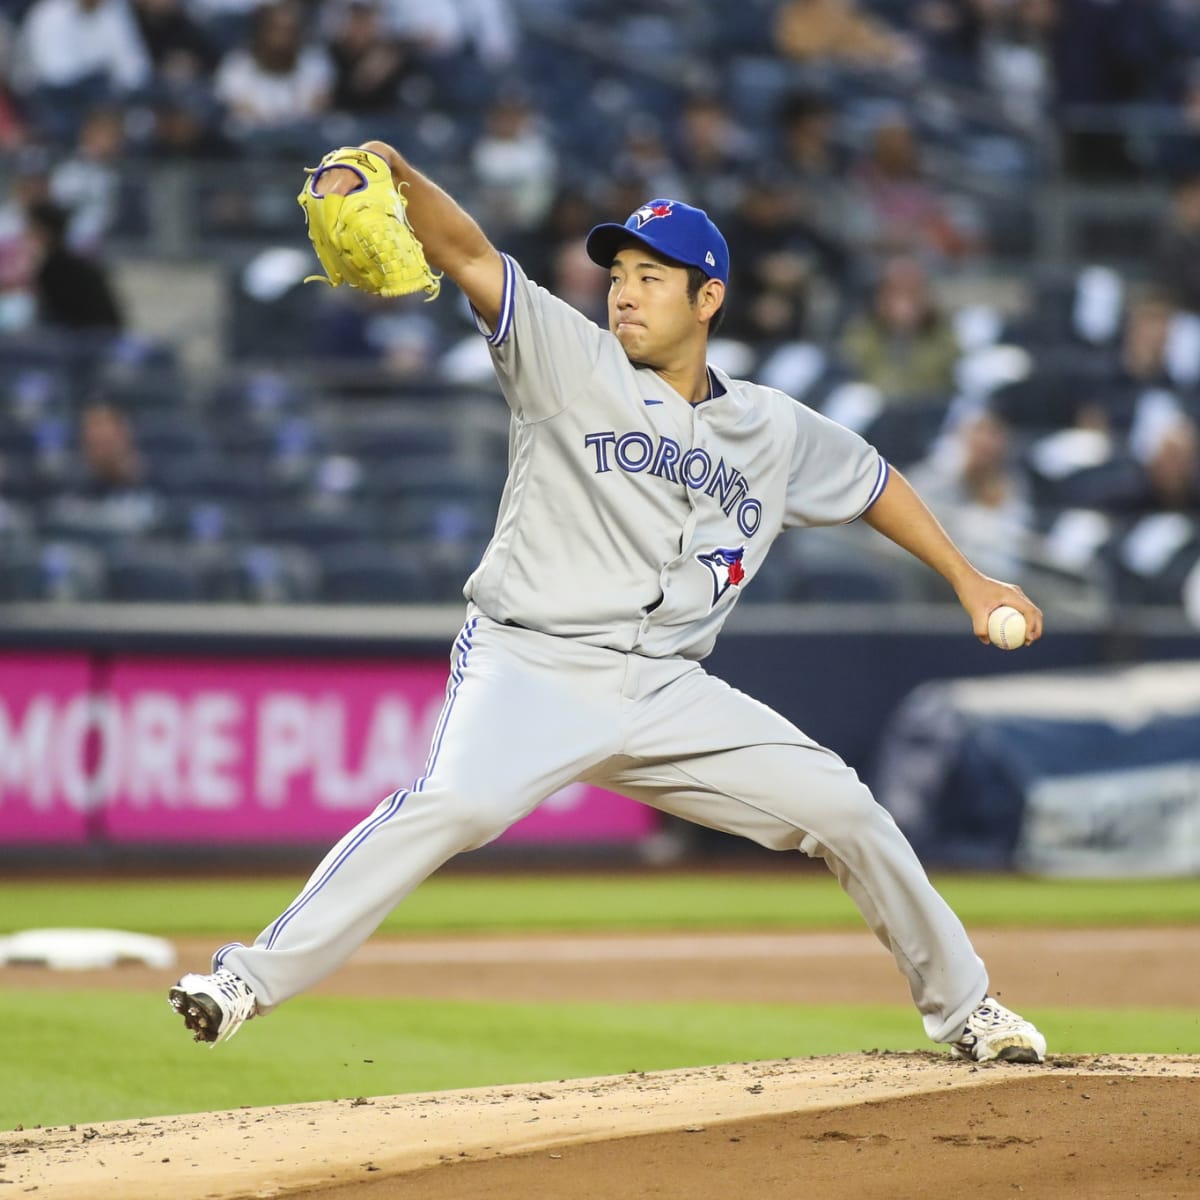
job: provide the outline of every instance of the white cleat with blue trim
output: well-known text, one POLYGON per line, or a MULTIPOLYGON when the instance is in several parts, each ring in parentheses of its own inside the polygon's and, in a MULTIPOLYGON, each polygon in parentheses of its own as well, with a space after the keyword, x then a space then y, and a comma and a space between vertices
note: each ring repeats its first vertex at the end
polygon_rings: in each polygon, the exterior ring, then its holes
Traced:
POLYGON ((990 996, 986 996, 968 1018, 963 1032, 957 1040, 951 1044, 951 1049, 957 1056, 979 1062, 998 1060, 1016 1063, 1041 1063, 1046 1053, 1046 1038, 1032 1023, 1001 1005, 990 996))
POLYGON ((169 991, 169 1003, 184 1019, 186 1027, 193 1032, 195 1041, 209 1043, 211 1048, 233 1036, 245 1021, 256 1015, 256 999, 249 986, 230 970, 220 969, 212 974, 186 974, 169 991))

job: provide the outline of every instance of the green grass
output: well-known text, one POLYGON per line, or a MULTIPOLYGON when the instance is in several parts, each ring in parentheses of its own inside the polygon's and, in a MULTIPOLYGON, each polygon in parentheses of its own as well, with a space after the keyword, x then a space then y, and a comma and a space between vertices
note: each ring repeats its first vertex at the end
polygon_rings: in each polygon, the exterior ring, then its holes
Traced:
MULTIPOLYGON (((930 1049, 911 1007, 696 1004, 520 1004, 302 997, 214 1051, 183 1040, 160 996, 109 992, 0 992, 0 1028, 21 1033, 0 1043, 0 1129, 55 1125, 270 1104, 572 1078, 714 1063, 878 1049, 930 1049)), ((1200 1014, 1188 1010, 1045 1011, 1028 1013, 1048 1032, 1054 1053, 1145 1052, 1200 1053, 1200 1014)))
MULTIPOLYGON (((858 928, 861 918, 830 876, 804 869, 746 873, 510 876, 440 875, 428 880, 385 921, 385 932, 684 929, 858 928)), ((0 883, 0 934, 31 927, 81 926, 122 928, 168 936, 254 934, 284 909, 305 881, 297 876, 264 879, 99 881, 7 881, 0 883)), ((935 876, 935 883, 969 928, 1009 925, 1058 926, 1175 924, 1200 922, 1200 879, 1054 881, 1006 876, 935 876)))
MULTIPOLYGON (((301 997, 215 1052, 187 1042, 159 994, 76 990, 69 992, 0 990, 0 1128, 84 1122, 266 1104, 576 1077, 729 1061, 823 1054, 869 1048, 914 1049, 928 1047, 912 1007, 697 1004, 543 1005, 301 997)), ((793 872, 513 876, 446 872, 427 882, 386 921, 384 931, 418 933, 595 930, 862 928, 861 919, 830 876, 802 867, 793 872)), ((0 881, 0 934, 37 926, 113 927, 169 936, 250 937, 286 907, 304 880, 294 876, 254 879, 0 881)), ((1011 877, 944 876, 934 881, 969 927, 1192 925, 1200 919, 1200 880, 1047 881, 1011 877)), ((1200 1053, 1200 1016, 1194 1011, 1028 1011, 1047 1030, 1054 1053, 1143 1052, 1200 1053)))

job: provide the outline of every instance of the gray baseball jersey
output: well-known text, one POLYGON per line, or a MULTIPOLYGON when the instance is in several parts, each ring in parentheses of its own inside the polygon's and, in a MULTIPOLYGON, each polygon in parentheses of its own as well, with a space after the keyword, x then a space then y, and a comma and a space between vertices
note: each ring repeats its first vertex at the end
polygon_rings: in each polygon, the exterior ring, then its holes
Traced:
POLYGON ((464 589, 466 597, 495 619, 601 646, 653 656, 705 657, 742 590, 751 583, 775 537, 787 527, 837 524, 854 520, 882 493, 888 470, 886 462, 859 436, 774 389, 731 379, 710 367, 710 400, 691 406, 650 368, 632 365, 618 340, 528 278, 507 256, 502 310, 494 330, 484 330, 504 395, 513 411, 509 472, 492 543, 464 589))
POLYGON ((741 590, 753 579, 774 537, 787 526, 843 523, 861 514, 884 489, 888 466, 864 440, 775 391, 709 372, 711 399, 692 406, 651 370, 632 365, 616 339, 528 280, 512 259, 505 259, 503 306, 494 331, 484 329, 512 415, 510 473, 492 542, 466 587, 469 616, 452 652, 446 697, 422 776, 389 796, 329 852, 296 899, 250 946, 226 945, 213 959, 248 982, 263 1013, 309 986, 338 966, 418 883, 455 853, 488 843, 565 784, 584 779, 699 824, 823 859, 897 962, 931 1039, 951 1042, 987 989, 987 974, 956 917, 933 888, 907 841, 851 768, 774 711, 708 674, 700 665, 741 590))

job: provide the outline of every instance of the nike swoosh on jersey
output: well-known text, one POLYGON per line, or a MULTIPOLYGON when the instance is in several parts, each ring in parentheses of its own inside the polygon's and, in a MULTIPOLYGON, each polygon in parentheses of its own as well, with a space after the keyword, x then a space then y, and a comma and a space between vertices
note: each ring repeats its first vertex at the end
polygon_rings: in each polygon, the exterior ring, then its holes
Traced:
POLYGON ((660 405, 664 403, 662 399, 644 398, 644 402, 645 406, 660 405))

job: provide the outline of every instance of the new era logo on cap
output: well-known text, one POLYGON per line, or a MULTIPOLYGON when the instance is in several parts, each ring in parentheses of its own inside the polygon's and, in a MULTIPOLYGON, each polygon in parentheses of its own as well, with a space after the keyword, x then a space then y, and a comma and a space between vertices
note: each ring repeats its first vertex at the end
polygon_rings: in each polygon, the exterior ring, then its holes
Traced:
POLYGON ((720 231, 703 210, 673 199, 653 199, 636 209, 623 224, 607 223, 596 226, 589 234, 586 245, 588 256, 598 264, 607 268, 611 265, 622 243, 631 239, 644 243, 667 258, 685 265, 698 267, 710 277, 728 283, 729 261, 728 247, 720 231))

